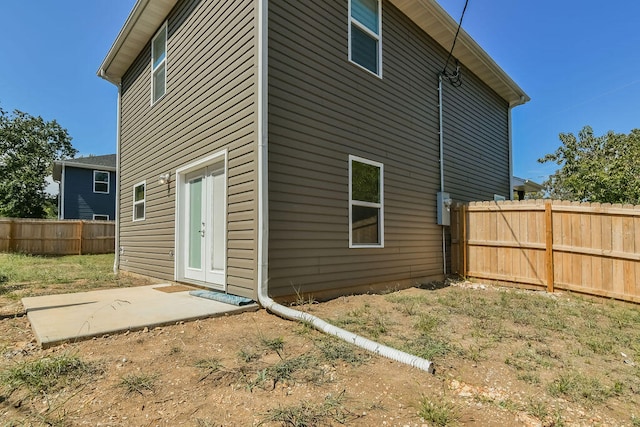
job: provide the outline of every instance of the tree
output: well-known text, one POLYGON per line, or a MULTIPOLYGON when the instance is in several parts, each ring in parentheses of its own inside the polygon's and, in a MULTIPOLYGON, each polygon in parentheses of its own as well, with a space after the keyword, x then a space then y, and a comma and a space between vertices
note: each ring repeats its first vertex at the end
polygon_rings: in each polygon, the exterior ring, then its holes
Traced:
POLYGON ((541 163, 554 162, 561 166, 544 184, 550 196, 558 199, 589 202, 640 204, 640 129, 634 129, 628 134, 617 134, 612 131, 602 136, 595 136, 592 128, 586 125, 579 133, 577 138, 571 133, 561 133, 559 137, 562 144, 556 151, 538 160, 541 163))
POLYGON ((51 174, 53 162, 65 158, 73 157, 77 152, 71 145, 71 138, 68 134, 66 129, 62 128, 55 120, 47 122, 40 117, 34 117, 27 113, 17 110, 10 114, 0 108, 0 216, 30 218, 41 218, 46 217, 47 197, 45 190, 46 185, 45 180, 47 175, 51 174))

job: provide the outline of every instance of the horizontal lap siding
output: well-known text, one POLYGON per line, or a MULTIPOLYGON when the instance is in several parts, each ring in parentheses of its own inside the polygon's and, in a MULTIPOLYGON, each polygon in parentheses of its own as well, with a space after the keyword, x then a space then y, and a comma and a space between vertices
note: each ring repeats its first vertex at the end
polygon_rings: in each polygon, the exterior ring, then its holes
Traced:
POLYGON ((379 79, 348 61, 347 28, 347 1, 323 2, 302 2, 291 0, 270 1, 269 20, 269 280, 271 295, 283 296, 301 292, 319 292, 372 284, 438 276, 442 274, 441 228, 436 225, 435 198, 439 187, 437 75, 447 54, 396 9, 386 2, 383 6, 383 79, 379 79), (384 163, 385 219, 385 249, 349 249, 348 225, 348 154, 384 163))
POLYGON ((462 86, 458 88, 453 87, 443 79, 445 178, 445 189, 455 201, 493 200, 494 193, 510 199, 509 143, 508 128, 508 103, 488 88, 474 75, 462 67, 462 86))
POLYGON ((256 12, 253 0, 222 2, 210 0, 187 0, 178 3, 168 18, 167 91, 163 98, 150 107, 150 43, 143 51, 123 79, 121 142, 121 213, 120 246, 124 248, 120 264, 122 269, 169 280, 174 278, 175 224, 175 170, 224 149, 228 149, 228 228, 227 280, 229 292, 255 298, 256 282, 257 164, 256 139, 256 12), (138 222, 132 222, 133 185, 144 180, 147 184, 146 220, 138 222), (170 189, 157 183, 158 175, 171 171, 170 189))

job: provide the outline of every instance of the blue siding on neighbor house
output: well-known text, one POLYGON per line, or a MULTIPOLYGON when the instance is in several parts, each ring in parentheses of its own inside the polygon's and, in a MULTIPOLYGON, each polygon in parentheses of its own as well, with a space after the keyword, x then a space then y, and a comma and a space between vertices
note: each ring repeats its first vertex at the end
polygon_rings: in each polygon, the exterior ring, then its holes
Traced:
POLYGON ((95 169, 76 168, 66 165, 64 173, 64 202, 63 200, 64 219, 79 219, 92 220, 94 214, 101 215, 108 215, 110 220, 115 220, 115 172, 110 171, 109 188, 109 193, 94 193, 93 188, 93 175, 95 169))

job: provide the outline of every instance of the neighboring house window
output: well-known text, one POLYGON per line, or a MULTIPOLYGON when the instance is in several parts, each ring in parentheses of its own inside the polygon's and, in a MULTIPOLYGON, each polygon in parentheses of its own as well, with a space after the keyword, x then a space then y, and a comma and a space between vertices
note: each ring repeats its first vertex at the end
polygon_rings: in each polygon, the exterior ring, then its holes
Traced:
POLYGON ((166 93, 166 74, 167 40, 167 24, 165 23, 152 40, 151 53, 152 83, 152 104, 161 98, 166 93))
POLYGON ((104 193, 109 194, 109 172, 104 171, 100 171, 94 170, 93 173, 93 189, 94 193, 104 193))
POLYGON ((375 74, 381 77, 382 60, 381 56, 382 52, 381 45, 382 17, 382 11, 381 0, 349 0, 349 60, 357 64, 375 74))
POLYGON ((133 193, 133 221, 141 220, 145 220, 146 190, 146 183, 142 182, 134 186, 133 193))
POLYGON ((349 207, 350 229, 350 247, 384 247, 384 217, 383 164, 354 156, 349 156, 349 207))
POLYGON ((93 214, 93 220, 109 220, 109 215, 95 214, 93 214))

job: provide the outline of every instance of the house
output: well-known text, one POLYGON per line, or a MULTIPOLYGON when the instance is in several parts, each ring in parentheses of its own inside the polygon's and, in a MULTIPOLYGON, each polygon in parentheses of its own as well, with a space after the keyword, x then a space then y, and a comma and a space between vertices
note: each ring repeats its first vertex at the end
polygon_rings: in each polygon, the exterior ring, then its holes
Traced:
POLYGON ((59 219, 112 220, 116 218, 116 154, 92 156, 65 160, 55 161, 53 169, 53 179, 59 183, 59 190, 58 213, 59 219))
POLYGON ((512 181, 514 196, 514 200, 525 200, 526 195, 528 194, 541 192, 544 188, 542 185, 531 180, 517 177, 513 175, 512 181))
POLYGON ((300 294, 321 298, 385 287, 404 287, 423 280, 442 279, 446 272, 446 224, 448 205, 452 201, 486 200, 511 195, 511 109, 530 100, 523 90, 462 29, 446 74, 442 74, 458 25, 434 0, 344 0, 322 1, 274 0, 138 0, 97 73, 118 87, 118 171, 117 268, 166 280, 196 284, 254 299, 266 288, 271 298, 284 299, 300 294), (462 86, 448 84, 459 75, 462 86))

